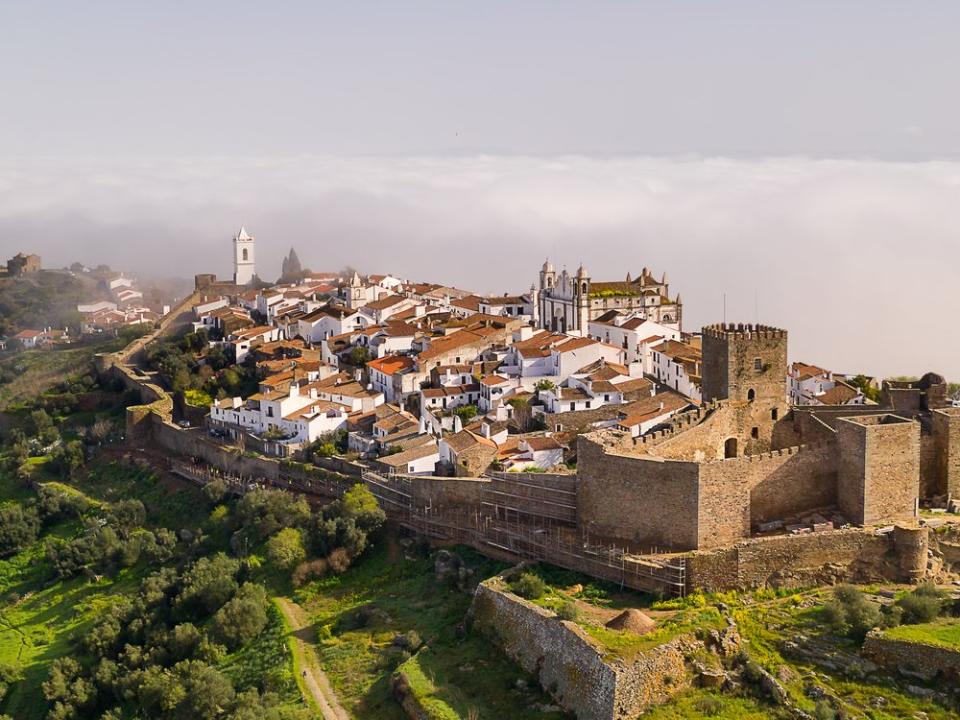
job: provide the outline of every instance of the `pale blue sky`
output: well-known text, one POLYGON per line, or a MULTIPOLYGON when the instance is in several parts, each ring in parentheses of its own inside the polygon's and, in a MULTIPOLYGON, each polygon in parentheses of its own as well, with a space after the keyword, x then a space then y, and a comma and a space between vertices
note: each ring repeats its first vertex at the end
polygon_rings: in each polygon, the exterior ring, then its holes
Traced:
POLYGON ((859 155, 905 158, 960 154, 956 77, 960 66, 960 2, 736 2, 517 2, 180 2, 56 2, 8 0, 0 5, 0 89, 0 154, 181 155, 523 153, 654 153, 859 155))

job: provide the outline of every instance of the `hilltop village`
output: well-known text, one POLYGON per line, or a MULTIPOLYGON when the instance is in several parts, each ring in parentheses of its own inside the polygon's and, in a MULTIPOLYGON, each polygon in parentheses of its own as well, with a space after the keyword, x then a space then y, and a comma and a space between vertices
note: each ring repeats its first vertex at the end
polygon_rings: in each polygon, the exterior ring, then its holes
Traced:
POLYGON ((129 442, 163 447, 182 474, 224 473, 238 482, 267 482, 322 494, 336 490, 305 478, 304 466, 360 476, 398 522, 435 540, 466 543, 497 556, 542 559, 642 589, 680 595, 693 590, 877 578, 917 580, 946 571, 929 544, 921 507, 955 512, 960 478, 960 415, 941 376, 929 372, 916 381, 883 382, 840 374, 788 358, 788 330, 759 325, 719 324, 691 332, 682 327, 683 303, 664 274, 645 268, 619 281, 594 281, 582 265, 573 275, 544 262, 537 281, 525 294, 489 297, 435 283, 409 281, 392 275, 301 271, 294 254, 284 263, 285 281, 271 286, 257 280, 254 237, 243 228, 233 239, 234 278, 197 275, 195 293, 165 317, 160 330, 101 363, 140 391, 145 406, 128 410, 129 442), (179 327, 179 345, 155 338, 179 327))

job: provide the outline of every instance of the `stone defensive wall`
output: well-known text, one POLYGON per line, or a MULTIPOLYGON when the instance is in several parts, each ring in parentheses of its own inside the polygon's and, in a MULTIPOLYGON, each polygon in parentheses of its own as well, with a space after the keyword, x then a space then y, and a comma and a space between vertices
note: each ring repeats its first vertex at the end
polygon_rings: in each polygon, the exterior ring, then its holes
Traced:
POLYGON ((916 675, 928 681, 939 681, 949 685, 960 681, 960 650, 917 642, 888 638, 882 630, 873 630, 867 634, 862 650, 863 656, 892 670, 903 671, 916 675))
POLYGON ((683 635, 643 653, 633 662, 605 658, 603 651, 588 634, 575 623, 562 620, 553 612, 526 601, 505 589, 502 579, 494 578, 479 584, 469 614, 475 628, 489 637, 527 672, 535 676, 540 684, 562 708, 580 720, 624 720, 635 717, 654 705, 664 702, 691 685, 691 675, 685 664, 685 656, 704 646, 691 634, 683 635))
POLYGON ((695 461, 674 459, 655 454, 636 453, 635 448, 644 446, 619 433, 606 430, 578 438, 578 471, 577 500, 579 524, 592 533, 645 546, 656 546, 680 551, 728 545, 748 537, 755 524, 835 504, 837 479, 835 443, 821 443, 732 458, 695 461))
POLYGON ((688 591, 698 589, 710 592, 733 589, 746 590, 764 587, 805 587, 843 582, 875 582, 885 580, 913 582, 925 575, 927 564, 928 532, 926 528, 908 528, 896 527, 893 531, 881 533, 871 529, 854 528, 798 535, 783 535, 746 540, 725 548, 691 553, 686 556, 686 576, 688 591))

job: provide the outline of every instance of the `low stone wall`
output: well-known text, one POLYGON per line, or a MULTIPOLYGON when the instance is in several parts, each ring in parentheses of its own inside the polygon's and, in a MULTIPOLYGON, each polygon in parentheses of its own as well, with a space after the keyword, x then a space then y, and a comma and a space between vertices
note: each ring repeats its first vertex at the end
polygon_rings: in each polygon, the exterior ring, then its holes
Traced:
POLYGON ((331 471, 360 477, 365 469, 363 465, 341 458, 332 457, 330 458, 315 456, 312 461, 318 466, 331 471))
POLYGON ((888 638, 879 629, 868 633, 862 651, 864 656, 883 666, 916 675, 929 681, 936 680, 955 682, 960 681, 960 650, 937 646, 888 638))
MULTIPOLYGON (((699 589, 710 592, 734 589, 751 589, 765 586, 778 587, 799 587, 844 581, 910 580, 903 577, 896 548, 890 535, 878 535, 872 530, 856 528, 799 535, 788 535, 752 539, 720 550, 695 552, 688 555, 686 580, 688 591, 699 589)), ((926 536, 922 540, 926 552, 926 536)))
POLYGON ((499 587, 500 580, 492 579, 480 584, 476 591, 470 613, 474 627, 492 639, 526 671, 532 674, 561 707, 581 720, 624 720, 635 717, 653 705, 664 702, 677 692, 689 686, 690 676, 685 665, 685 655, 699 644, 692 635, 684 635, 641 655, 635 662, 629 664, 618 660, 607 661, 589 636, 575 623, 561 620, 552 612, 530 603, 499 587))

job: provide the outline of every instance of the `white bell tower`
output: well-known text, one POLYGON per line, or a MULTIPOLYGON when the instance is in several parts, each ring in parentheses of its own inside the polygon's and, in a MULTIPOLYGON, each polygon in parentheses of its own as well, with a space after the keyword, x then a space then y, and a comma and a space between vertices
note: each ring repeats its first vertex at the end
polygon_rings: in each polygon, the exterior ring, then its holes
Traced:
POLYGON ((255 276, 255 263, 254 252, 255 238, 247 233, 244 226, 233 239, 234 257, 234 284, 241 286, 249 284, 255 276))

